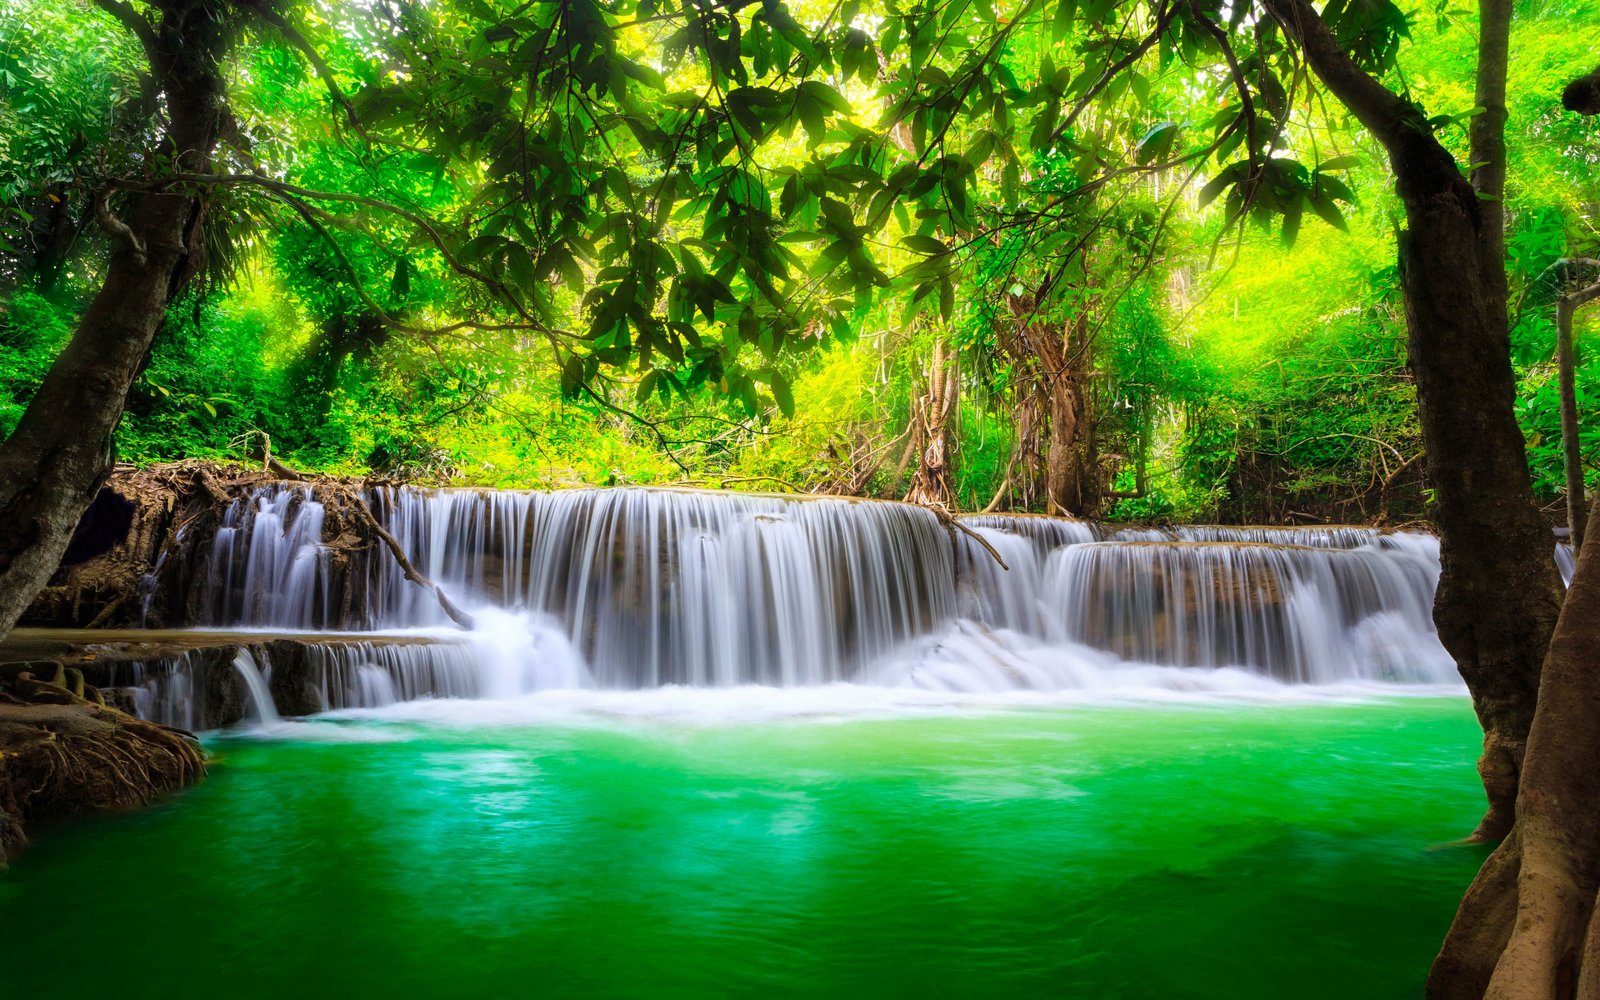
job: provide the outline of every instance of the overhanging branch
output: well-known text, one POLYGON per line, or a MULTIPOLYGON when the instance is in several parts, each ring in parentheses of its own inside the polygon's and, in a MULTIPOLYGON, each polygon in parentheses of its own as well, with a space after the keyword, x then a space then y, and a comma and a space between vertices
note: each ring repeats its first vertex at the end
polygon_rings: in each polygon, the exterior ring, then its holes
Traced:
POLYGON ((124 0, 93 0, 95 5, 109 14, 136 36, 144 50, 152 66, 159 65, 157 38, 153 27, 149 21, 124 0))

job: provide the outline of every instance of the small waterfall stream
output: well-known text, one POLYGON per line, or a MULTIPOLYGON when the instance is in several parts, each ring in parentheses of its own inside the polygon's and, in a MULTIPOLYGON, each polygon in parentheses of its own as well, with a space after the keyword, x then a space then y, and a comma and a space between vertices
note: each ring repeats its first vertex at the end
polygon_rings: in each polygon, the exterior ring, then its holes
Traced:
POLYGON ((241 648, 233 658, 232 665, 243 681, 247 693, 252 722, 263 725, 278 721, 279 716, 273 699, 254 656, 248 648, 241 648))
MULTIPOLYGON (((979 691, 1084 688, 1151 675, 1180 686, 1221 670, 1284 685, 1359 682, 1454 683, 1454 668, 1433 631, 1430 608, 1439 568, 1436 538, 1360 527, 1226 527, 1125 528, 1030 515, 975 515, 961 522, 988 545, 946 527, 927 509, 897 503, 634 488, 553 492, 383 489, 370 493, 372 507, 421 571, 477 617, 478 628, 452 642, 386 642, 396 630, 449 630, 433 595, 409 582, 382 549, 360 550, 347 567, 323 540, 324 510, 308 486, 265 485, 227 509, 187 602, 203 627, 287 630, 336 629, 377 633, 310 647, 298 669, 301 711, 377 706, 425 697, 504 698, 547 688, 810 686, 843 682, 979 691)), ((165 678, 144 681, 151 716, 177 718, 184 682, 165 678)), ((262 671, 238 669, 281 698, 282 669, 265 652, 262 671)))

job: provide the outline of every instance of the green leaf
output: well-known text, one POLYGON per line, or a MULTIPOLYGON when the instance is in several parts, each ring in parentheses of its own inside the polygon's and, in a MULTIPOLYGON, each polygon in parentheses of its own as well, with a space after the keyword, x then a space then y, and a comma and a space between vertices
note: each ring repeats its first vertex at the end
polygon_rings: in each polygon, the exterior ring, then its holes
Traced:
POLYGON ((1300 229, 1303 216, 1303 199, 1297 199, 1287 207, 1284 213, 1281 239, 1284 247, 1288 249, 1294 246, 1300 229))
POLYGON ((832 87, 818 81, 808 80, 799 84, 797 88, 801 97, 841 114, 849 114, 851 109, 847 100, 832 87))
POLYGON ((639 381, 635 393, 635 403, 645 403, 654 391, 660 374, 658 370, 650 369, 639 381))
POLYGON ((561 393, 564 398, 569 400, 574 399, 578 396, 583 379, 583 372, 584 368, 582 360, 578 355, 573 354, 568 356, 562 367, 561 376, 561 393))
POLYGON ((1052 18, 1051 33, 1052 40, 1058 43, 1062 42, 1070 32, 1077 10, 1078 0, 1060 0, 1052 18))
POLYGON ((787 380, 780 374, 774 372, 769 375, 768 383, 778 407, 785 417, 793 418, 795 411, 795 404, 791 388, 787 380))
POLYGON ((901 241, 903 245, 920 254, 932 256, 946 253, 950 250, 943 242, 936 238, 923 235, 911 235, 906 237, 901 241))
POLYGON ((1163 160, 1168 157, 1180 128, 1178 122, 1166 121, 1155 125, 1146 132, 1136 147, 1136 159, 1140 166, 1158 160, 1163 160))
POLYGON ((1311 206, 1318 216, 1335 228, 1341 231, 1348 232, 1348 225, 1339 209, 1329 197, 1323 196, 1314 196, 1309 199, 1311 206))
POLYGON ((1204 185, 1198 193, 1197 198, 1198 207, 1203 209, 1216 199, 1233 181, 1229 171, 1225 170, 1219 173, 1204 185))

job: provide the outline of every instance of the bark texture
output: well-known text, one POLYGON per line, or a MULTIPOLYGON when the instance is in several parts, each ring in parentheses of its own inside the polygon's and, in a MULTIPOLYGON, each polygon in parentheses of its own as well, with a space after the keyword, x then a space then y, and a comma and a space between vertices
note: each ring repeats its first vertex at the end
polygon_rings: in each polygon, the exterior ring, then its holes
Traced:
MULTIPOLYGON (((0 448, 0 638, 6 634, 58 566, 80 518, 114 465, 112 435, 122 413, 130 386, 144 366, 167 304, 199 265, 203 201, 187 194, 143 193, 133 197, 123 222, 103 195, 96 214, 116 245, 104 284, 82 317, 74 336, 53 365, 12 436, 0 448)), ((160 156, 169 158, 177 171, 205 173, 223 127, 224 111, 220 62, 226 50, 231 13, 210 0, 166 0, 144 39, 154 75, 166 98, 167 130, 160 156)))
POLYGON ((1090 390, 1093 362, 1086 308, 1064 325, 1038 318, 1038 301, 1049 293, 1044 288, 1036 295, 1007 297, 1011 320, 997 337, 1002 351, 1012 360, 1016 396, 1012 404, 1018 439, 1007 481, 1019 489, 1020 506, 1027 508, 1042 498, 1048 514, 1087 517, 1097 513, 1103 491, 1096 448, 1096 419, 1090 390))
POLYGON ((1513 827, 1470 886, 1430 974, 1427 995, 1431 1000, 1600 1000, 1600 924, 1594 919, 1600 882, 1600 722, 1600 538, 1599 503, 1589 517, 1587 536, 1569 592, 1544 661, 1537 710, 1529 737, 1513 827))
POLYGON ((1472 187, 1477 194, 1481 220, 1479 228, 1479 253, 1484 265, 1482 278, 1487 307, 1504 314, 1507 307, 1507 284, 1504 263, 1504 191, 1507 172, 1505 129, 1508 118, 1506 95, 1513 0, 1479 0, 1479 43, 1474 97, 1482 112, 1471 119, 1469 135, 1472 187))
POLYGON ((1585 494, 1575 379, 1575 356, 1572 327, 1574 314, 1579 308, 1600 297, 1600 283, 1571 294, 1563 295, 1557 301, 1557 352, 1561 426, 1570 538, 1575 553, 1581 551, 1584 537, 1583 513, 1585 494))
POLYGON ((959 368, 956 360, 942 339, 935 343, 929 371, 926 393, 913 405, 911 446, 920 458, 905 500, 919 504, 948 505, 954 497, 955 422, 959 401, 959 368))
POLYGON ((1270 13, 1300 45, 1314 72, 1385 146, 1409 225, 1400 242, 1400 265, 1408 325, 1410 361, 1417 383, 1428 475, 1437 495, 1436 519, 1441 535, 1442 573, 1434 611, 1440 636, 1470 688, 1486 737, 1479 769, 1490 802, 1476 833, 1482 839, 1499 839, 1509 830, 1537 695, 1540 664, 1562 603, 1550 532, 1534 505, 1523 437, 1513 416, 1515 387, 1504 302, 1504 260, 1495 252, 1494 221, 1486 225, 1478 194, 1413 105, 1382 86, 1350 60, 1308 0, 1266 0, 1270 13))

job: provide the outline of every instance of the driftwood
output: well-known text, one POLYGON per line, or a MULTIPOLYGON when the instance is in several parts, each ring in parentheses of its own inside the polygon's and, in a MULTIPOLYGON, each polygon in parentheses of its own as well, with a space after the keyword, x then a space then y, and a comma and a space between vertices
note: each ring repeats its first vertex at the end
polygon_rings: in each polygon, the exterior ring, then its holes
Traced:
POLYGON ((963 524, 944 506, 930 503, 914 504, 930 511, 951 534, 953 540, 957 532, 964 534, 974 540, 991 555, 1003 570, 1009 571, 1009 566, 991 543, 979 533, 963 524))
POLYGON ((432 592, 442 609, 451 620, 464 629, 472 629, 476 620, 452 601, 443 588, 426 577, 416 568, 397 539, 378 522, 363 498, 353 495, 348 497, 348 508, 371 534, 381 541, 392 555, 407 580, 432 592))
MULTIPOLYGON (((380 524, 362 496, 351 488, 323 488, 325 492, 333 492, 341 498, 340 507, 348 511, 375 537, 384 544, 395 560, 407 580, 432 592, 445 614, 461 628, 471 630, 475 625, 475 619, 453 602, 442 587, 425 576, 418 570, 396 538, 380 524)), ((270 438, 263 432, 253 432, 262 439, 261 457, 266 469, 281 479, 298 482, 308 482, 308 478, 272 456, 270 438)))

